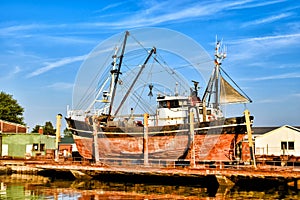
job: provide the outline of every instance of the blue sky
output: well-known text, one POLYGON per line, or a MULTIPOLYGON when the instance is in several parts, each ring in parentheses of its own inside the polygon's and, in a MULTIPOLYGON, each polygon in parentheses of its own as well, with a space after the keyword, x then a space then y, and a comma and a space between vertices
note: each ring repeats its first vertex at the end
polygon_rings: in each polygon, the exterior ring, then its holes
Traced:
POLYGON ((55 116, 59 113, 66 114, 66 106, 72 104, 72 92, 77 73, 82 63, 86 57, 99 43, 115 34, 139 27, 161 27, 178 31, 194 39, 213 57, 214 51, 214 43, 216 35, 222 38, 227 47, 228 58, 223 62, 223 67, 254 102, 246 106, 255 117, 255 126, 265 126, 300 125, 300 66, 299 62, 300 44, 300 1, 294 0, 271 0, 267 1, 255 0, 199 1, 189 0, 176 1, 172 0, 162 1, 145 0, 137 1, 76 1, 1 0, 0 7, 0 90, 13 95, 25 109, 25 122, 31 129, 37 124, 44 125, 46 121, 51 121, 55 126, 55 116))

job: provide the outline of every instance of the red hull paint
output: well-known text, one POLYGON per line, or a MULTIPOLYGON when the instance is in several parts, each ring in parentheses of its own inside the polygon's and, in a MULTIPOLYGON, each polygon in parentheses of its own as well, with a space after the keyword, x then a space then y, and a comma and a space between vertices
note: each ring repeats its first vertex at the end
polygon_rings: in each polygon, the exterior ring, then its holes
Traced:
MULTIPOLYGON (((195 160, 198 161, 204 160, 223 161, 229 161, 233 159, 235 144, 241 142, 245 134, 213 134, 211 135, 195 135, 194 145, 195 151, 195 160)), ((177 136, 153 136, 148 138, 148 145, 149 159, 172 159, 176 160, 180 158, 191 159, 191 151, 192 151, 187 135, 181 135, 177 136)), ((143 158, 143 137, 111 137, 107 138, 98 138, 99 156, 103 159, 132 158, 134 159, 143 158)), ((93 159, 93 139, 74 135, 74 139, 79 152, 85 159, 93 159)))
MULTIPOLYGON (((216 134, 212 135, 196 135, 195 138, 194 146, 195 150, 195 160, 198 161, 229 161, 235 159, 233 158, 234 152, 234 145, 242 141, 243 138, 245 134, 237 134, 239 135, 231 134, 216 134)), ((187 158, 187 159, 191 159, 191 149, 187 158)))

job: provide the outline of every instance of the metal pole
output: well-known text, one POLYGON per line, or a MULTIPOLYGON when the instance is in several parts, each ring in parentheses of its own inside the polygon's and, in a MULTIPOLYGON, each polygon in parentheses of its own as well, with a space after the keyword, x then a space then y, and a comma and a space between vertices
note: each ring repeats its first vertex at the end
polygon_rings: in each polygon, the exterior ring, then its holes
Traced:
POLYGON ((55 161, 58 161, 59 159, 59 147, 58 143, 60 142, 61 136, 60 138, 61 127, 61 123, 62 115, 60 114, 59 113, 56 117, 56 138, 55 142, 56 140, 55 147, 55 161))
POLYGON ((144 116, 144 124, 143 145, 144 161, 144 166, 148 166, 149 165, 148 156, 148 120, 149 114, 145 113, 144 116))

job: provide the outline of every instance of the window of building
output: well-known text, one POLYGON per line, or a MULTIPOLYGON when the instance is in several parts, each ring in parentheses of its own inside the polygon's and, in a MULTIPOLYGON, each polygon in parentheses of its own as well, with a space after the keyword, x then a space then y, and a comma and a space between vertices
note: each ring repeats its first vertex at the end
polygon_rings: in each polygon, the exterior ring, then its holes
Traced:
POLYGON ((45 151, 45 144, 42 144, 34 143, 32 147, 34 149, 31 151, 45 151))
POLYGON ((39 145, 40 144, 33 144, 33 151, 38 151, 39 147, 38 149, 39 145))
POLYGON ((281 141, 281 150, 294 150, 295 146, 294 148, 294 141, 281 141))
POLYGON ((40 144, 40 151, 45 151, 45 144, 40 144))
POLYGON ((293 141, 289 141, 288 144, 288 149, 290 150, 294 150, 294 142, 293 141))

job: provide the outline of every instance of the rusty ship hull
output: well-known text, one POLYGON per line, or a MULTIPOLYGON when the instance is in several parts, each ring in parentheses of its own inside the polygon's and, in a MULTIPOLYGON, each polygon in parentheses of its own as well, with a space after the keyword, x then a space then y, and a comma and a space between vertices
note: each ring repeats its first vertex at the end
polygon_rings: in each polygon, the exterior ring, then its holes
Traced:
MULTIPOLYGON (((188 124, 184 125, 177 125, 157 127, 148 127, 147 146, 149 159, 173 160, 186 159, 191 159, 192 142, 194 148, 196 160, 230 161, 234 159, 233 156, 237 150, 235 145, 242 141, 246 133, 246 126, 244 123, 244 117, 236 117, 223 120, 217 120, 213 122, 202 122, 194 125, 195 133, 193 139, 190 133, 188 124), (233 120, 236 123, 232 124, 233 120)), ((144 127, 97 127, 97 142, 100 159, 106 160, 131 159, 143 159, 145 144, 144 127)), ((73 134, 73 137, 80 155, 86 159, 94 159, 95 155, 95 151, 93 130, 93 126, 86 122, 80 122, 69 119, 66 119, 73 134)))

